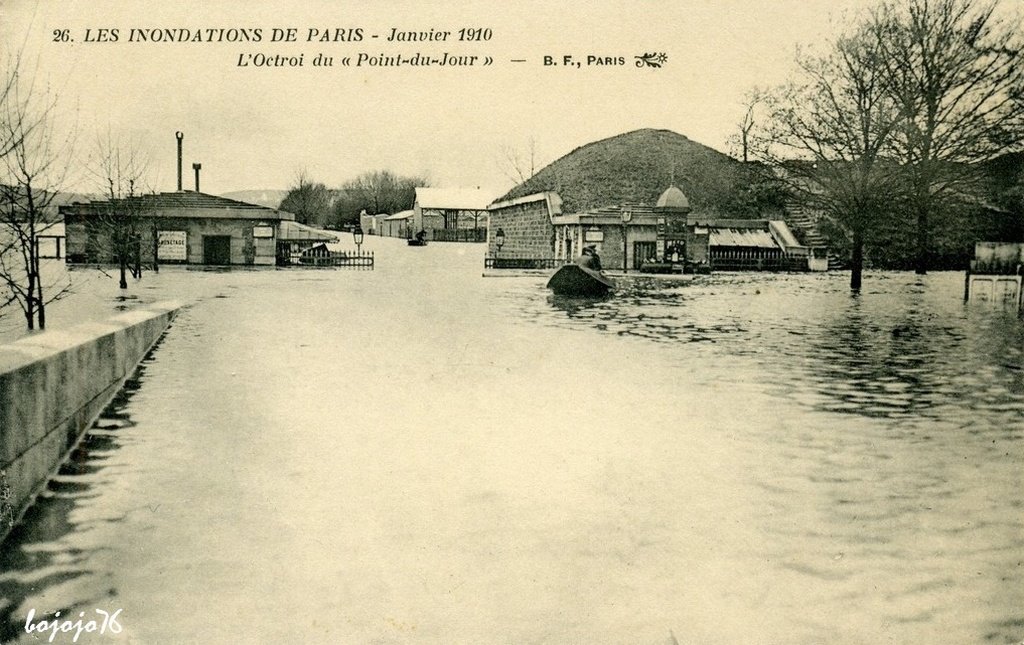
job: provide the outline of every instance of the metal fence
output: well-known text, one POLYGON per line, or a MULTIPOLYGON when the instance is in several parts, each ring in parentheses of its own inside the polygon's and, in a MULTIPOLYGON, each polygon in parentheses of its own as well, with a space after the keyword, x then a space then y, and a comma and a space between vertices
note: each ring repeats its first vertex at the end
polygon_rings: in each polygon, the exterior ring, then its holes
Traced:
MULTIPOLYGON (((726 271, 767 271, 800 272, 809 270, 807 255, 789 255, 776 253, 755 251, 728 251, 726 252, 712 252, 709 264, 711 270, 726 271)), ((497 257, 487 256, 485 260, 485 269, 556 269, 571 261, 558 258, 539 258, 497 257)), ((650 270, 640 272, 655 273, 671 273, 683 265, 656 264, 644 265, 650 270)))
POLYGON ((348 252, 333 252, 329 254, 305 255, 295 258, 291 264, 293 266, 334 267, 362 270, 374 270, 374 256, 373 251, 352 253, 348 252))
POLYGON ((744 251, 713 251, 710 255, 710 266, 713 271, 773 271, 800 272, 809 270, 808 257, 804 255, 790 255, 769 251, 744 251))
POLYGON ((565 259, 551 258, 514 258, 492 257, 489 256, 485 258, 485 269, 556 269, 569 262, 565 259))
POLYGON ((487 228, 474 228, 472 229, 432 229, 430 239, 434 241, 447 242, 464 242, 481 243, 487 241, 487 228))

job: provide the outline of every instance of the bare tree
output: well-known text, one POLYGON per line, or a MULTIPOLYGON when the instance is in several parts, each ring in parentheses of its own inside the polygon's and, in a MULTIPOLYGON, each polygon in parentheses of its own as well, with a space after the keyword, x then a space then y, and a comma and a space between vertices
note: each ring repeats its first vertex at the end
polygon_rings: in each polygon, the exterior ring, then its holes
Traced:
POLYGON ((871 32, 855 26, 850 32, 834 41, 823 56, 798 55, 798 73, 792 82, 765 95, 766 116, 763 128, 751 129, 758 156, 780 170, 780 176, 804 202, 828 216, 851 236, 851 289, 859 289, 862 282, 863 248, 866 228, 882 212, 886 199, 894 190, 894 176, 881 157, 901 119, 900 107, 891 99, 880 58, 883 54, 871 32))
POLYGON ((498 165, 505 176, 516 185, 523 184, 536 175, 537 167, 536 139, 532 137, 528 140, 525 150, 511 145, 506 145, 501 147, 498 165))
POLYGON ((57 223, 55 204, 60 188, 67 178, 73 137, 60 135, 55 124, 56 101, 47 89, 36 87, 33 79, 26 78, 19 60, 13 59, 3 73, 2 90, 0 97, 0 244, 0 283, 6 287, 6 295, 0 299, 0 309, 16 303, 23 312, 28 330, 46 327, 46 306, 70 292, 70 280, 64 275, 63 282, 56 280, 48 282, 43 274, 39 246, 40 236, 57 223))
POLYGON ((998 1, 976 3, 971 0, 895 0, 883 6, 875 15, 872 24, 882 55, 878 62, 887 75, 888 89, 906 116, 892 141, 892 151, 907 173, 908 197, 916 221, 917 245, 916 272, 926 273, 930 248, 930 214, 941 206, 958 201, 971 192, 979 163, 1019 147, 1024 130, 1024 105, 1020 102, 1024 86, 1024 51, 1019 20, 997 18, 998 1))
POLYGON ((415 199, 415 188, 429 185, 429 181, 424 177, 398 175, 388 170, 379 170, 365 173, 343 184, 337 192, 337 199, 335 205, 335 214, 339 224, 357 219, 360 212, 364 210, 371 215, 399 212, 413 207, 415 199))
POLYGON ((313 181, 305 169, 300 169, 296 173, 293 183, 279 207, 282 210, 295 214, 297 222, 320 225, 324 225, 330 212, 332 203, 332 196, 325 184, 313 181))
POLYGON ((149 163, 138 144, 113 135, 108 127, 107 133, 97 139, 93 160, 90 166, 94 179, 106 195, 108 200, 99 204, 95 219, 90 223, 99 234, 111 260, 117 264, 119 269, 119 287, 124 290, 128 288, 127 273, 135 279, 141 278, 143 268, 141 247, 144 234, 152 234, 154 241, 154 266, 157 261, 156 221, 146 222, 147 202, 144 195, 148 175, 149 163))
POLYGON ((764 103, 765 91, 757 87, 755 87, 745 94, 743 105, 744 109, 744 116, 738 125, 739 131, 728 139, 728 144, 734 155, 740 157, 744 163, 749 162, 752 132, 758 119, 758 109, 764 103))

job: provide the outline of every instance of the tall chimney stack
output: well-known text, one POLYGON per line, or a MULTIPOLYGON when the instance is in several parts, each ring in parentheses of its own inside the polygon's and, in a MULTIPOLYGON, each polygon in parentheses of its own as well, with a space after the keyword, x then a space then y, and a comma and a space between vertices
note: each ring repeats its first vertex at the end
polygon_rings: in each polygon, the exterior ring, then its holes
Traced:
POLYGON ((195 175, 195 192, 200 192, 200 181, 199 181, 201 165, 200 163, 193 163, 192 165, 195 175))
POLYGON ((181 131, 177 131, 175 135, 177 140, 177 189, 180 193, 183 189, 182 162, 182 143, 184 135, 181 131))

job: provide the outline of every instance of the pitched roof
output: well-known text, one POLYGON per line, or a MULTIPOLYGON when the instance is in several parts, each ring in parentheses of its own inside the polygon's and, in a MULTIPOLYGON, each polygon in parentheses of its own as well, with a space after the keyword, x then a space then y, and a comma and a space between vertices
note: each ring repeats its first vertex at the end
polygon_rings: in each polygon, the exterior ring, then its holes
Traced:
POLYGON ((323 242, 338 242, 338 237, 330 233, 290 220, 284 220, 280 222, 278 229, 278 239, 281 241, 304 242, 308 241, 323 242))
POLYGON ((167 211, 184 210, 204 210, 202 217, 294 220, 294 215, 289 212, 209 194, 192 191, 179 191, 175 192, 154 193, 112 200, 97 200, 86 202, 76 202, 60 207, 60 213, 68 213, 89 214, 109 207, 112 203, 116 205, 125 204, 137 209, 141 216, 169 216, 167 211))
POLYGON ((710 246, 740 247, 771 248, 779 248, 768 231, 759 229, 719 228, 711 228, 709 242, 710 246))
POLYGON ((416 202, 420 208, 470 210, 485 210, 492 200, 484 190, 476 188, 442 188, 416 187, 416 202))

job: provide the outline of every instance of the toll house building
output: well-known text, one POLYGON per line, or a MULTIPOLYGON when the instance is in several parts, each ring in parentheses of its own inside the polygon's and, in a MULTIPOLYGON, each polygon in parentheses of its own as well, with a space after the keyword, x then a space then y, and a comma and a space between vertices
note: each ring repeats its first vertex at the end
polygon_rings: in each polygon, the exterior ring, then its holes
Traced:
POLYGON ((764 219, 720 219, 691 213, 688 200, 679 188, 673 186, 664 191, 656 205, 628 204, 604 207, 577 213, 563 213, 558 193, 546 192, 492 204, 489 208, 488 254, 495 259, 495 265, 526 266, 532 262, 539 266, 573 260, 587 244, 596 246, 605 269, 681 271, 684 267, 714 267, 722 269, 808 270, 809 250, 800 244, 784 222, 764 219))
POLYGON ((137 251, 143 262, 152 262, 155 253, 160 264, 225 265, 273 265, 287 262, 295 253, 316 243, 337 241, 334 236, 295 222, 295 216, 288 212, 193 191, 180 191, 137 196, 123 199, 75 203, 59 207, 65 223, 67 263, 109 263, 115 260, 112 239, 119 226, 130 225, 137 244, 137 251))

